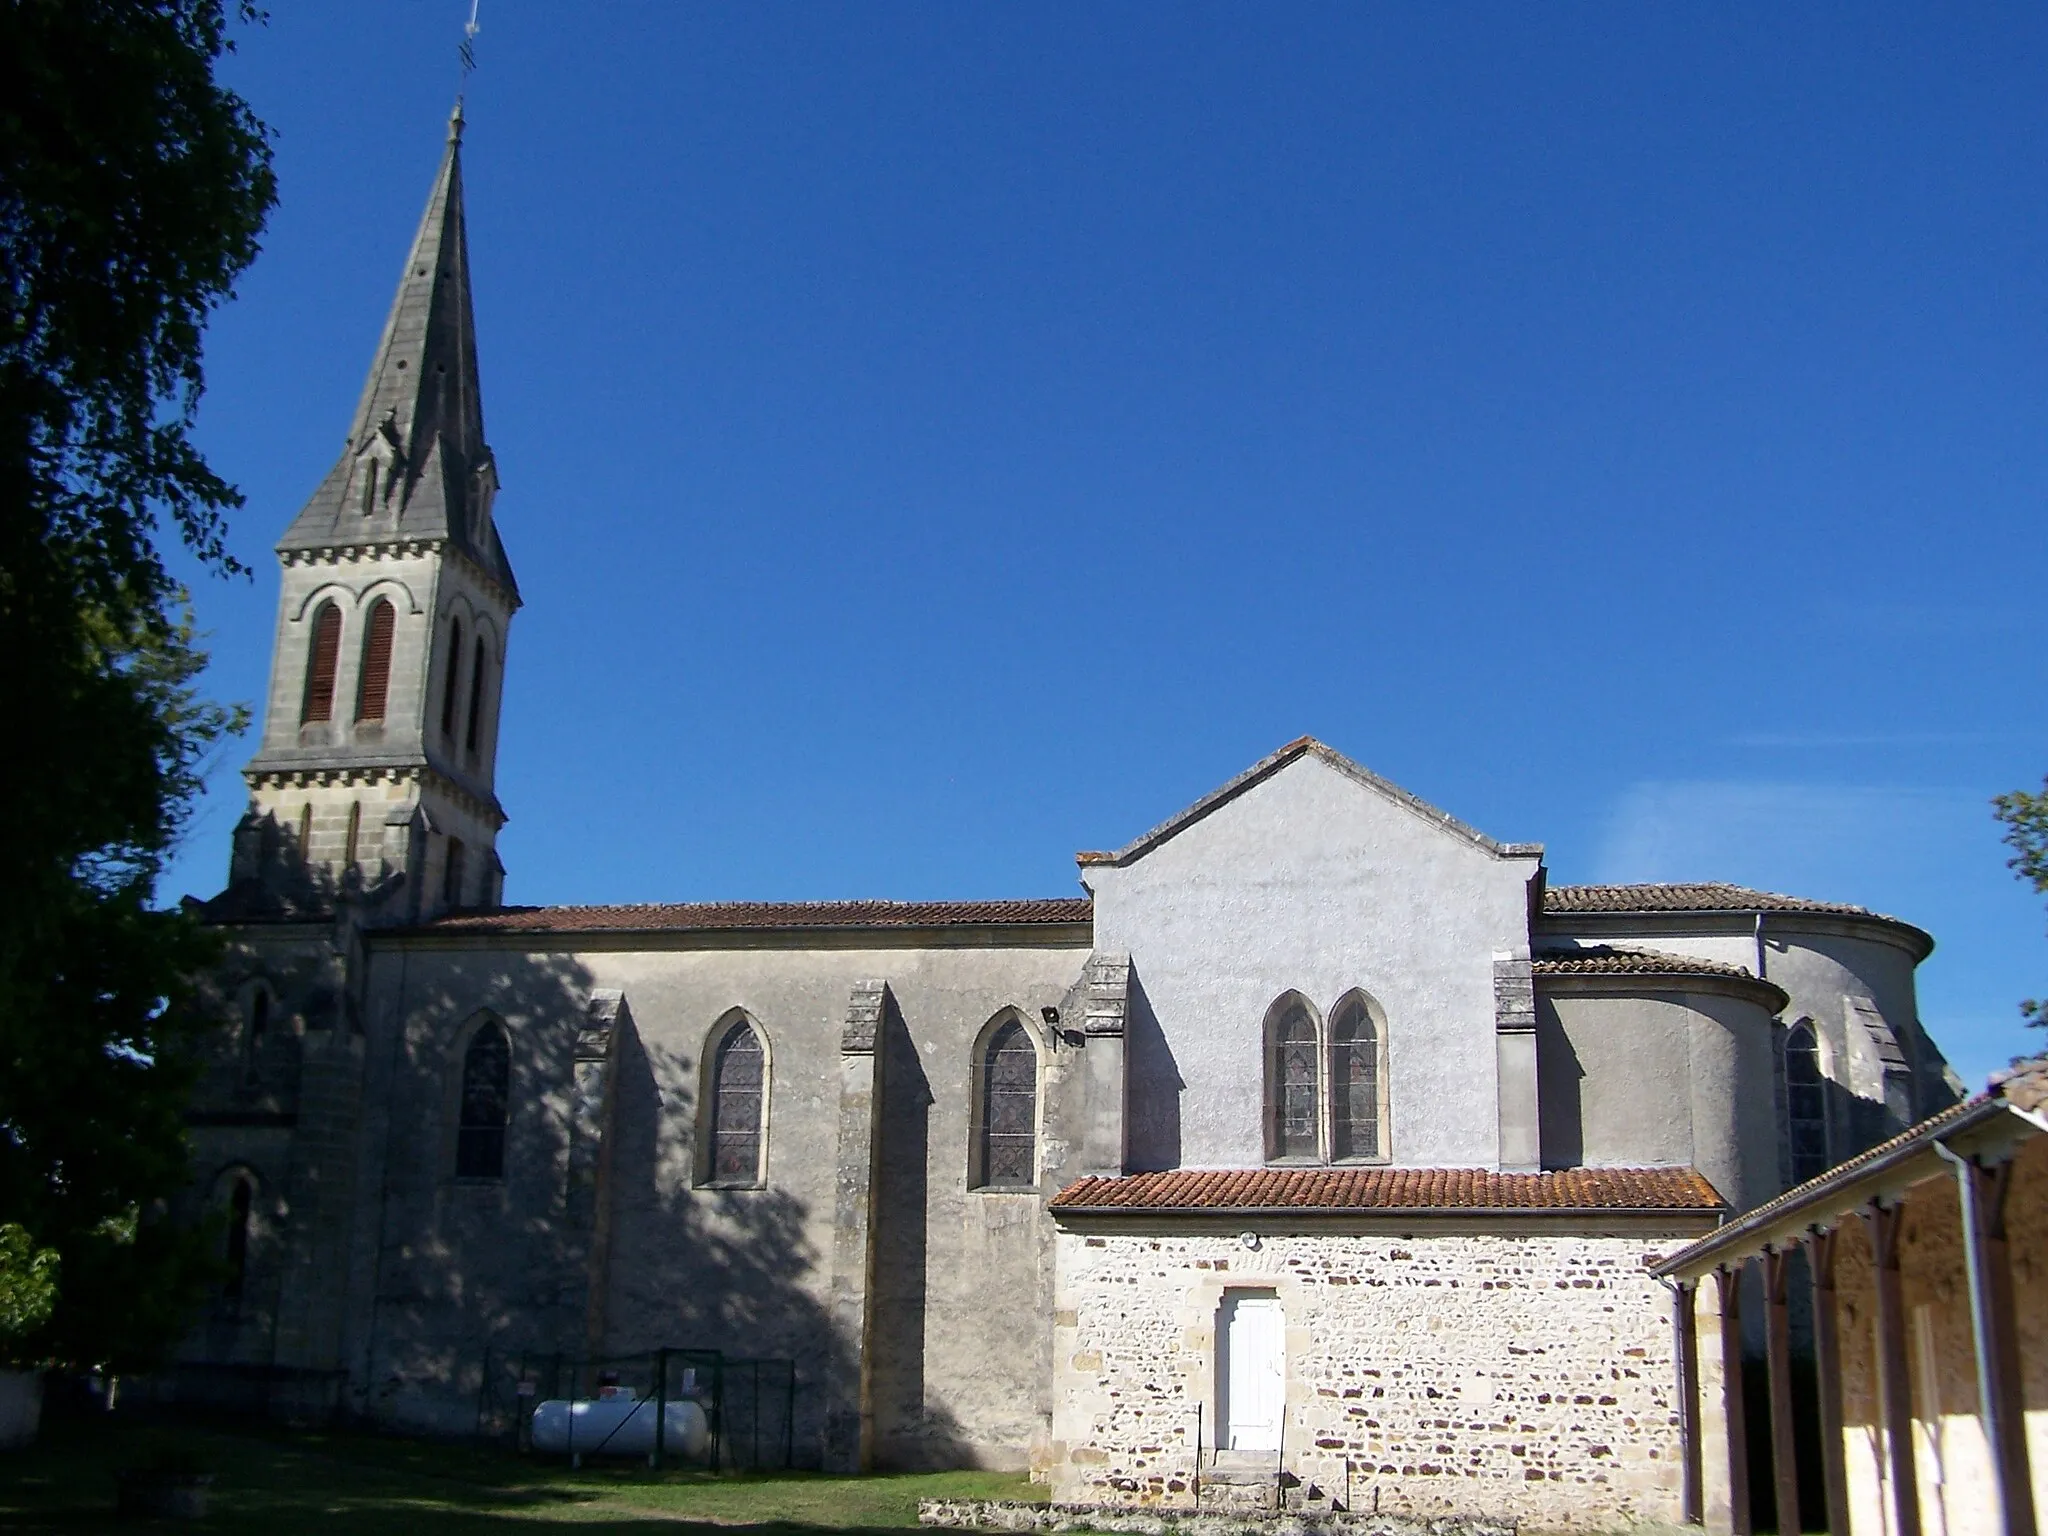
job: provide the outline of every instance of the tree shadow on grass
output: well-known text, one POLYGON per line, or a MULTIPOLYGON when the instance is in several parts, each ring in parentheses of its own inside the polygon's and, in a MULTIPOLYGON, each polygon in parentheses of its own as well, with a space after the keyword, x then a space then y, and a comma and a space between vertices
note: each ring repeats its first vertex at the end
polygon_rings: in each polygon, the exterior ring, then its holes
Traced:
POLYGON ((849 1479, 809 1475, 737 1477, 690 1473, 651 1474, 628 1462, 570 1470, 558 1462, 519 1459, 478 1449, 358 1433, 318 1433, 138 1424, 118 1418, 56 1425, 33 1450, 0 1456, 0 1529, 57 1532, 138 1529, 114 1514, 116 1473, 169 1453, 214 1473, 213 1508, 201 1530, 274 1534, 311 1523, 338 1536, 375 1536, 389 1532, 501 1532, 553 1523, 609 1532, 730 1532, 739 1527, 766 1536, 825 1536, 837 1530, 913 1529, 918 1495, 1016 1496, 998 1475, 973 1473, 849 1479))

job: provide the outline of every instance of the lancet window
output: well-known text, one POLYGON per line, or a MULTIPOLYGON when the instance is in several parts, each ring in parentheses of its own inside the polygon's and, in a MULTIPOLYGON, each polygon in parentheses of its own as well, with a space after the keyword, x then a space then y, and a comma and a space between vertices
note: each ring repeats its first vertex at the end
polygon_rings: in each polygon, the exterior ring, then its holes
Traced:
POLYGON ((1317 1023, 1306 1001, 1290 994, 1269 1013, 1267 1039, 1268 1160, 1315 1160, 1320 1158, 1319 1111, 1322 1078, 1317 1023))
POLYGON ((509 1039, 503 1025, 494 1019, 486 1022, 474 1032, 464 1053, 457 1138, 456 1175, 461 1179, 500 1179, 504 1176, 507 1128, 509 1117, 511 1056, 509 1039))
POLYGON ((1036 1150, 1038 1071, 1038 1053, 1027 1029, 1013 1017, 989 1035, 979 1064, 980 1090, 978 1109, 977 1185, 986 1188, 1029 1188, 1037 1185, 1036 1150))
POLYGON ((1802 1183, 1826 1171, 1831 1166, 1828 1148, 1826 1113, 1825 1079, 1821 1070, 1817 1040, 1810 1026, 1803 1021, 1792 1028, 1785 1041, 1785 1067, 1792 1183, 1802 1183))
POLYGON ((452 742, 454 738, 458 689, 461 671, 463 629, 459 617, 451 617, 449 621, 449 638, 440 715, 440 726, 443 736, 452 742))
POLYGON ((1333 1161, 1368 1160, 1382 1156, 1380 1032, 1364 998, 1356 992, 1347 995, 1333 1012, 1330 1023, 1331 1053, 1331 1156, 1333 1161))
POLYGON ((762 1181, 762 1160, 767 1080, 767 1057, 763 1042, 750 1021, 741 1015, 723 1032, 715 1048, 709 1095, 711 1119, 707 1148, 710 1164, 710 1183, 729 1185, 755 1185, 762 1181))

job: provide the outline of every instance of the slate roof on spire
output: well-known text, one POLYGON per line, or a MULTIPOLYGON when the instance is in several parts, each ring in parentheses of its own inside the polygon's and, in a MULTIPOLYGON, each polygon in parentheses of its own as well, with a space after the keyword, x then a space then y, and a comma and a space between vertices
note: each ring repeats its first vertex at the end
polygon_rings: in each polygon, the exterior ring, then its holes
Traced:
POLYGON ((516 595, 516 583, 489 513, 497 482, 494 461, 484 437, 460 166, 461 110, 459 102, 450 120, 447 144, 340 459, 280 540, 279 553, 412 540, 448 540, 516 595))

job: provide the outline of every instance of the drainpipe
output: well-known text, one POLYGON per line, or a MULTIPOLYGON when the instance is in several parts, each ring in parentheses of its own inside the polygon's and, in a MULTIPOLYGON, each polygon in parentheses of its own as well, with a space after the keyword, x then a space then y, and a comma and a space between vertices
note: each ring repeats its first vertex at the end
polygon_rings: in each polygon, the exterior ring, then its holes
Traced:
POLYGON ((1764 913, 1760 908, 1754 915, 1755 974, 1759 980, 1766 980, 1766 951, 1764 935, 1764 913))
POLYGON ((2006 1432, 1994 1372, 1991 1320, 1984 1304, 1984 1257, 1981 1251, 1980 1200, 1972 1163, 1936 1139, 1931 1144, 1936 1154, 1955 1168, 1960 1200, 1980 1410, 1994 1462, 1993 1486, 1999 1509, 1992 1530, 2008 1530, 2006 1503, 2006 1432))

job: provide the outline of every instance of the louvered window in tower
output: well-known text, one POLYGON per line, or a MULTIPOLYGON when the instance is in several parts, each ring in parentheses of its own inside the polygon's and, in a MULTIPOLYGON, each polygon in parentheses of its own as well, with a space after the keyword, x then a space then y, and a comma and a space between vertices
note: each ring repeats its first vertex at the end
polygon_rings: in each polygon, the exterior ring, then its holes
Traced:
POLYGON ((1314 1159, 1319 1157, 1318 1114, 1320 1068, 1316 1026, 1306 1007, 1297 999, 1288 1002, 1271 1026, 1269 1039, 1268 1100, 1270 1117, 1269 1156, 1274 1159, 1314 1159))
POLYGON ((1013 1018, 989 1038, 982 1065, 980 1185, 991 1188, 1028 1188, 1036 1185, 1035 1146, 1038 1063, 1036 1051, 1027 1030, 1013 1018))
POLYGON ((726 1032, 715 1052, 711 1101, 712 1124, 709 1142, 712 1181, 721 1184, 752 1185, 762 1181, 762 1131, 766 1081, 766 1058, 761 1039, 747 1020, 740 1019, 726 1032))
POLYGON ((456 1171, 459 1178, 494 1179, 503 1178, 509 1109, 510 1063, 509 1040, 501 1023, 489 1019, 473 1035, 464 1056, 458 1129, 456 1171))
POLYGON ((338 607, 330 601, 322 604, 314 616, 302 710, 302 723, 323 722, 332 718, 341 631, 341 616, 338 607))
POLYGON ((357 715, 358 721, 382 721, 386 712, 395 628, 395 609, 389 600, 380 599, 371 607, 366 626, 360 678, 357 715))
POLYGON ((478 751, 483 696, 487 662, 486 643, 480 635, 475 643, 466 726, 466 751, 473 756, 478 751))
POLYGON ((1825 1077, 1821 1071, 1817 1043, 1811 1028, 1803 1023, 1795 1026, 1786 1038, 1785 1059, 1792 1183, 1798 1184, 1818 1176, 1831 1166, 1828 1150, 1825 1077))
POLYGON ((462 627, 459 618, 450 617, 449 626, 449 640, 440 715, 441 733, 452 742, 455 728, 457 696, 462 654, 462 627))
POLYGON ((1354 993, 1345 998, 1331 1017, 1331 1153, 1333 1160, 1368 1159, 1381 1156, 1379 1031, 1363 999, 1354 993))

